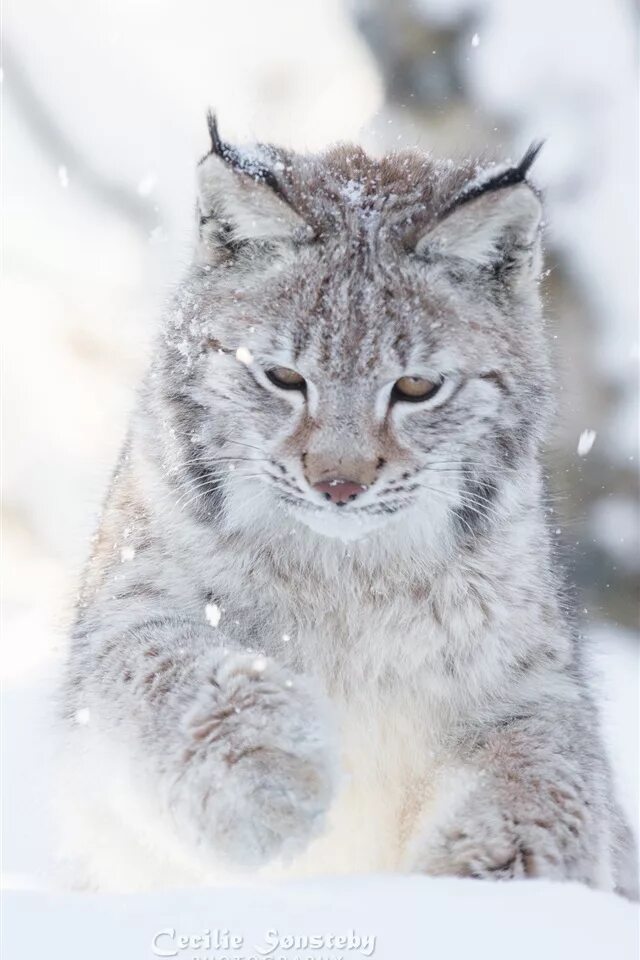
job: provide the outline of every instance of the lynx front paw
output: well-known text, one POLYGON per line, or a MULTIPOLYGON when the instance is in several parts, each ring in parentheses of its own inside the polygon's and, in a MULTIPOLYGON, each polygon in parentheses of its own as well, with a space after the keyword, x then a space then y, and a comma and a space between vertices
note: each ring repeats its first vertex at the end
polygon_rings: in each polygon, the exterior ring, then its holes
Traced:
POLYGON ((320 831, 331 800, 335 778, 333 740, 324 705, 307 681, 263 658, 245 654, 228 655, 211 678, 210 685, 187 717, 183 773, 177 785, 183 806, 185 796, 198 843, 226 861, 242 865, 260 865, 280 855, 287 857, 304 848, 310 839, 320 831))
POLYGON ((479 793, 471 796, 467 803, 447 816, 440 817, 419 836, 412 849, 409 863, 413 870, 431 875, 446 875, 487 879, 520 879, 530 877, 554 879, 565 879, 577 875, 575 871, 580 858, 579 841, 580 825, 578 821, 561 824, 539 811, 518 810, 496 797, 479 793))
MULTIPOLYGON (((517 835, 506 822, 500 824, 492 823, 486 831, 475 829, 481 825, 466 823, 457 827, 451 826, 447 829, 437 828, 417 847, 412 858, 412 869, 433 876, 455 876, 485 879, 513 879, 536 875, 534 864, 534 854, 517 835)), ((495 819, 500 819, 497 813, 495 819)))

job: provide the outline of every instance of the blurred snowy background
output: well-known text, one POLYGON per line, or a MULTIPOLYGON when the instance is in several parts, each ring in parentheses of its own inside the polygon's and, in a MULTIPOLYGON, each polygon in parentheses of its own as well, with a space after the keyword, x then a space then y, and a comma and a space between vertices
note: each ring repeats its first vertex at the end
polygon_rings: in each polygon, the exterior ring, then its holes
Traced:
MULTIPOLYGON (((416 144, 439 155, 489 151, 517 159, 533 138, 548 138, 534 172, 548 203, 546 298, 558 373, 558 426, 548 452, 553 527, 577 588, 578 607, 607 662, 609 707, 618 714, 616 746, 631 782, 637 763, 629 760, 637 711, 637 662, 634 657, 640 542, 637 470, 638 432, 638 154, 636 59, 637 11, 631 0, 432 0, 181 0, 5 0, 3 51, 4 151, 4 466, 3 470, 5 697, 12 715, 4 770, 10 771, 7 817, 33 802, 31 784, 41 777, 41 739, 32 706, 55 669, 79 571, 107 479, 114 462, 162 302, 190 256, 195 162, 208 147, 204 115, 209 104, 217 110, 225 138, 270 139, 302 149, 317 149, 337 139, 356 139, 375 152, 416 144), (31 729, 34 755, 26 756, 15 723, 31 729)), ((8 871, 36 870, 41 850, 37 825, 16 816, 4 854, 8 871)))

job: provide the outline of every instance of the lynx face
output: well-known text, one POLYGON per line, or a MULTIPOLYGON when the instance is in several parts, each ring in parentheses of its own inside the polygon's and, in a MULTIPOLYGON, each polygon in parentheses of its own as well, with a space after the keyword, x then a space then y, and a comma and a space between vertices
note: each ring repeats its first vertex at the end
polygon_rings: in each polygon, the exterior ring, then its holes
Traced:
POLYGON ((525 179, 532 153, 516 168, 495 168, 475 179, 470 167, 439 167, 418 154, 403 154, 375 161, 356 149, 339 149, 317 158, 290 156, 268 147, 249 157, 220 142, 212 124, 212 152, 201 162, 199 257, 178 299, 179 308, 168 328, 163 366, 171 388, 172 425, 178 451, 172 464, 182 490, 194 489, 189 505, 203 521, 237 508, 292 516, 321 534, 351 540, 401 518, 468 537, 499 516, 501 498, 535 449, 547 402, 547 373, 536 288, 541 203, 525 179))

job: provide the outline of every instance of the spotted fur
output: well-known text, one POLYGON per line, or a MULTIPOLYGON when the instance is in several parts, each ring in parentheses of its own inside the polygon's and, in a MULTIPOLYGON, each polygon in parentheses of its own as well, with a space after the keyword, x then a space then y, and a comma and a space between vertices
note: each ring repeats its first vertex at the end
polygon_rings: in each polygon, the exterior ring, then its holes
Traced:
POLYGON ((167 311, 108 497, 79 603, 65 685, 67 849, 77 850, 91 884, 132 887, 206 879, 216 869, 247 865, 299 871, 397 869, 497 879, 528 876, 575 880, 635 896, 633 841, 617 807, 583 660, 582 642, 567 622, 546 523, 539 454, 551 413, 550 371, 538 290, 541 202, 526 178, 532 155, 516 167, 444 162, 414 151, 373 159, 356 147, 337 147, 319 156, 302 156, 263 146, 243 151, 223 143, 212 122, 212 149, 199 165, 198 238, 193 263, 167 311), (403 376, 419 376, 441 387, 425 402, 398 402, 392 385, 403 376), (353 480, 363 491, 340 506, 316 491, 314 484, 332 478, 353 480), (305 377, 305 389, 278 390, 265 371, 284 365, 305 377))

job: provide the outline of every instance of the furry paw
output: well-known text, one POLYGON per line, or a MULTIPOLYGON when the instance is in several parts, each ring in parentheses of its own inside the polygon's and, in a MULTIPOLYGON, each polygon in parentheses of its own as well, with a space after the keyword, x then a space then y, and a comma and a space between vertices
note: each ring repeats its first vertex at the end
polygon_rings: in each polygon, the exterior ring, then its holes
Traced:
POLYGON ((532 877, 554 879, 569 878, 578 859, 576 839, 580 832, 579 818, 559 824, 552 816, 546 816, 532 804, 532 809, 518 809, 495 790, 472 790, 463 804, 452 804, 449 811, 439 813, 418 836, 410 852, 409 865, 412 870, 430 875, 447 875, 488 879, 514 879, 532 877))
POLYGON ((492 834, 478 834, 469 826, 435 830, 420 846, 413 858, 412 867, 415 871, 434 876, 454 876, 487 879, 514 879, 537 875, 534 852, 528 848, 505 823, 502 828, 496 828, 492 834))
POLYGON ((320 831, 332 797, 335 775, 331 730, 324 705, 307 680, 289 672, 263 657, 246 654, 231 654, 216 669, 208 687, 186 718, 187 743, 182 761, 183 770, 172 799, 175 815, 186 802, 196 841, 222 859, 238 865, 257 866, 280 856, 288 857, 299 851, 320 831))

